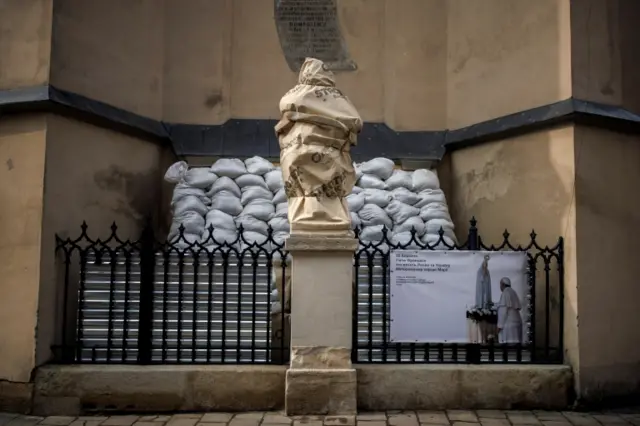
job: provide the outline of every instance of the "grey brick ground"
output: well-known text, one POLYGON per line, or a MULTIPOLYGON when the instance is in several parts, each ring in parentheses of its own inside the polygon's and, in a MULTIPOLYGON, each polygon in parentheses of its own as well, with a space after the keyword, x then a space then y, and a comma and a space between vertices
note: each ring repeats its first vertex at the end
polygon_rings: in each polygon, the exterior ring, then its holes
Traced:
POLYGON ((626 410, 618 412, 596 412, 592 413, 541 411, 461 410, 433 411, 404 411, 359 413, 356 417, 316 416, 287 417, 282 412, 216 413, 184 413, 173 415, 152 415, 88 416, 76 417, 62 416, 40 417, 19 415, 8 413, 0 413, 0 426, 357 426, 549 426, 640 426, 640 408, 636 410, 626 410))

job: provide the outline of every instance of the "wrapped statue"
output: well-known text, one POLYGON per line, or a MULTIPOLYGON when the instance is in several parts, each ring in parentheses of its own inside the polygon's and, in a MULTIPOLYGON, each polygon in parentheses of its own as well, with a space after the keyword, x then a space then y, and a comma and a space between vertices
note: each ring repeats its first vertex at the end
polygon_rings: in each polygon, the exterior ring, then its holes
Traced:
POLYGON ((325 68, 323 61, 308 57, 300 69, 298 84, 283 96, 279 105, 282 118, 275 128, 279 141, 281 166, 288 203, 288 214, 292 233, 351 234, 350 214, 345 198, 351 192, 356 180, 355 172, 350 154, 351 147, 355 145, 363 124, 362 120, 352 103, 335 85, 333 73, 325 68))

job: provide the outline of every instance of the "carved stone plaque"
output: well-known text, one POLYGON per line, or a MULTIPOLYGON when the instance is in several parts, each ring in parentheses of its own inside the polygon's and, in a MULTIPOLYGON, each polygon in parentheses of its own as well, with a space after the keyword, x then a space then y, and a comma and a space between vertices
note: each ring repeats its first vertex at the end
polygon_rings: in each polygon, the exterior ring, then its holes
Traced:
POLYGON ((292 71, 298 72, 306 57, 314 57, 323 61, 331 71, 354 71, 357 67, 355 62, 350 59, 346 44, 340 30, 336 0, 274 0, 274 13, 277 30, 281 46, 287 62, 292 71))

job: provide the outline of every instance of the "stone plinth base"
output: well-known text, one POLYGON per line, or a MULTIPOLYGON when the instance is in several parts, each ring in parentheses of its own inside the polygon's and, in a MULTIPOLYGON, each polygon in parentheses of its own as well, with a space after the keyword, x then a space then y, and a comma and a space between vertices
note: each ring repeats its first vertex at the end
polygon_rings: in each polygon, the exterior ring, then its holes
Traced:
POLYGON ((357 414, 357 377, 355 369, 289 369, 286 374, 285 408, 287 415, 328 415, 349 416, 357 414))

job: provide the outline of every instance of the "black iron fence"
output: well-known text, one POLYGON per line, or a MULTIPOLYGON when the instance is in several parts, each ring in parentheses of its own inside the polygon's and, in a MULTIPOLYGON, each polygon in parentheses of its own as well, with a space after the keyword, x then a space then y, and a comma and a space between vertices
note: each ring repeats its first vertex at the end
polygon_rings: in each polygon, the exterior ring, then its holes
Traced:
POLYGON ((561 236, 554 246, 541 246, 534 231, 530 235, 530 241, 524 245, 511 243, 508 231, 503 232, 503 241, 499 245, 485 243, 479 235, 476 221, 472 218, 466 242, 454 246, 441 229, 439 238, 429 244, 424 243, 413 233, 411 240, 401 244, 395 243, 385 230, 381 240, 374 243, 362 241, 354 260, 355 267, 353 309, 353 338, 352 361, 361 363, 563 363, 563 240, 561 236), (527 306, 523 307, 528 335, 525 344, 500 344, 492 340, 485 344, 405 343, 389 343, 390 329, 390 272, 389 267, 390 253, 392 249, 429 250, 519 251, 527 253, 527 281, 528 285, 527 306))
POLYGON ((77 239, 56 238, 64 285, 59 343, 53 349, 57 363, 136 363, 141 364, 164 363, 272 363, 279 364, 288 362, 289 349, 286 334, 288 315, 282 307, 288 305, 270 293, 281 282, 283 288, 289 269, 282 241, 276 241, 271 234, 262 241, 247 241, 241 229, 236 240, 227 242, 215 241, 212 228, 206 241, 193 242, 181 228, 178 237, 169 242, 157 242, 150 231, 144 231, 140 239, 133 241, 119 239, 117 225, 112 226, 110 236, 104 240, 91 238, 85 223, 77 239))
MULTIPOLYGON (((61 281, 63 286, 58 344, 54 346, 55 361, 60 363, 169 364, 185 363, 286 364, 289 360, 289 302, 286 298, 291 267, 283 242, 274 238, 272 232, 260 241, 248 240, 240 228, 236 241, 215 241, 213 228, 205 241, 193 242, 181 229, 178 237, 169 242, 159 242, 148 229, 135 241, 120 239, 115 223, 107 239, 94 239, 89 236, 87 225, 83 223, 80 236, 75 239, 56 237, 61 281)), ((448 240, 441 230, 440 240, 427 245, 414 235, 411 241, 396 245, 386 231, 382 240, 375 243, 360 241, 360 247, 354 256, 353 361, 361 363, 508 363, 562 363, 563 283, 563 239, 551 247, 539 245, 533 232, 527 245, 512 245, 506 232, 500 245, 487 245, 479 236, 476 222, 472 219, 467 241, 455 246, 447 244, 448 240), (436 343, 398 344, 389 342, 390 250, 404 248, 426 250, 509 250, 526 252, 528 260, 528 281, 527 309, 528 343, 515 345, 443 344, 436 343)))

